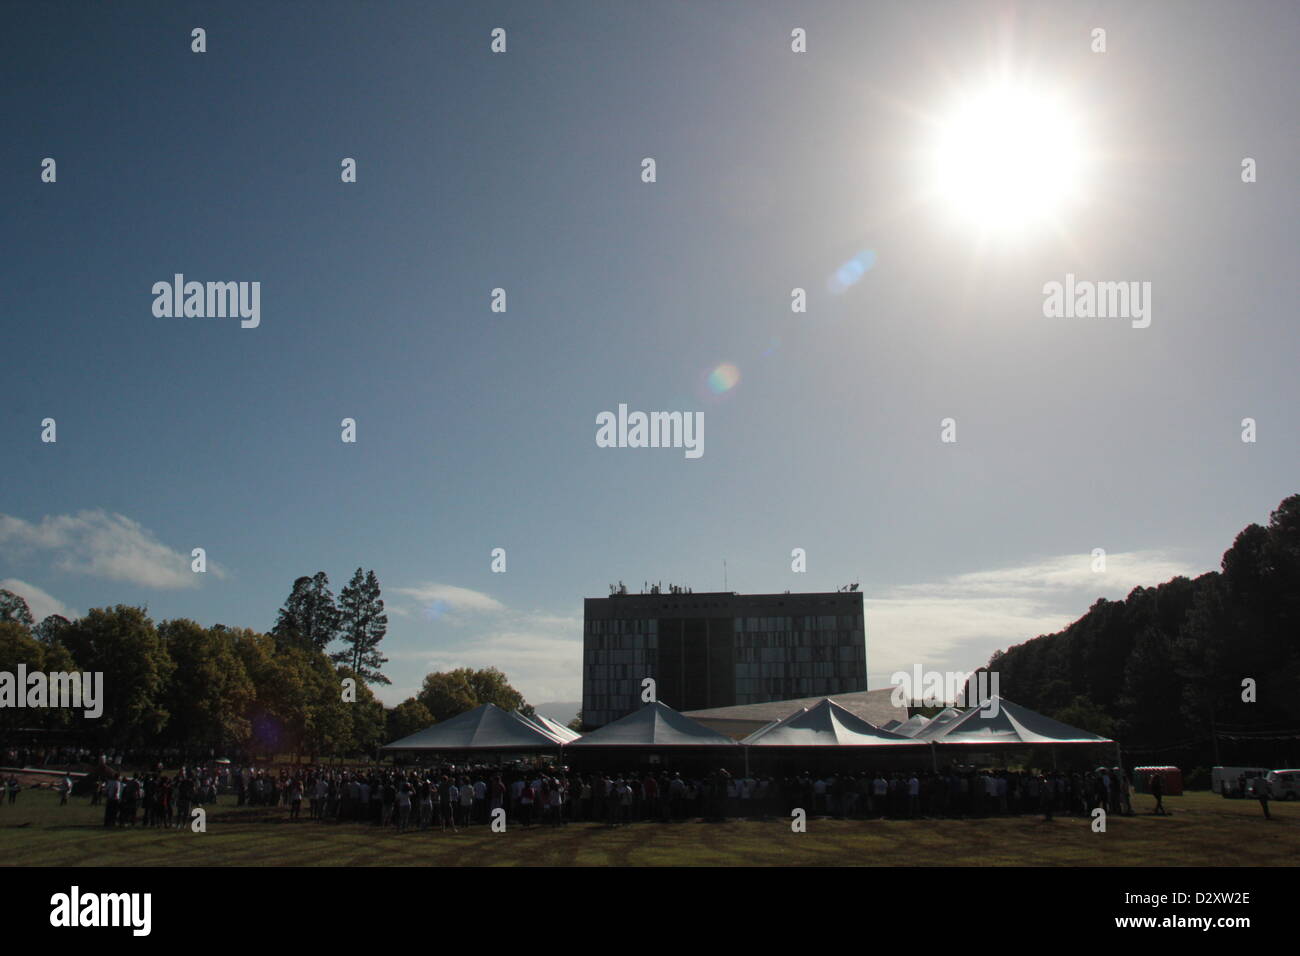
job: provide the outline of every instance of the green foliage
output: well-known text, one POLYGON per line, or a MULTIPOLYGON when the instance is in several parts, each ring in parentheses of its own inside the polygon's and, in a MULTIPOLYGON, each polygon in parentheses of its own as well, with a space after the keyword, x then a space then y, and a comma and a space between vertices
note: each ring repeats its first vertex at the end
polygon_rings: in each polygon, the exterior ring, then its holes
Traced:
POLYGON ((341 592, 339 603, 339 623, 343 642, 347 645, 346 649, 332 655, 333 660, 349 669, 351 673, 367 683, 391 684, 390 680, 379 671, 387 659, 378 652, 378 645, 386 633, 387 619, 377 577, 372 570, 363 575, 362 569, 358 566, 350 582, 341 592))
POLYGON ((414 697, 410 697, 386 713, 386 734, 387 742, 396 741, 426 728, 435 723, 434 718, 426 706, 414 697))
POLYGON ((1064 721, 1109 736, 1119 736, 1127 746, 1162 748, 1194 742, 1181 759, 1211 762, 1211 736, 1227 725, 1237 730, 1288 728, 1300 721, 1300 611, 1300 494, 1283 500, 1265 528, 1254 524, 1243 530, 1223 557, 1221 570, 1191 580, 1180 576, 1156 587, 1136 588, 1122 602, 1099 599, 1085 615, 1057 634, 1045 635, 991 656, 989 669, 999 671, 1001 689, 1010 699, 1064 721), (1257 702, 1242 701, 1242 678, 1255 679, 1257 702), (1104 716, 1113 724, 1113 732, 1105 729, 1104 716))
POLYGON ((292 645, 323 650, 337 637, 339 626, 339 612, 325 572, 321 571, 310 577, 304 576, 296 579, 291 592, 280 612, 272 633, 281 647, 292 645))
POLYGON ((20 596, 8 590, 0 589, 0 623, 9 622, 16 623, 29 630, 33 627, 33 617, 25 600, 20 596))
POLYGON ((374 695, 370 688, 354 672, 342 667, 338 672, 340 677, 351 677, 357 681, 355 701, 346 705, 346 712, 350 722, 347 732, 348 737, 347 746, 343 748, 336 747, 335 753, 341 749, 351 753, 371 754, 390 739, 386 737, 387 727, 387 714, 384 705, 374 695))
POLYGON ((176 667, 167 691, 167 707, 170 717, 164 736, 172 745, 182 749, 198 748, 204 751, 225 752, 232 746, 243 747, 251 735, 251 724, 247 716, 256 699, 257 691, 238 651, 234 633, 224 629, 205 629, 193 621, 181 619, 161 623, 158 630, 176 667))
POLYGON ((46 617, 32 629, 33 636, 44 643, 52 645, 60 642, 64 630, 70 626, 70 621, 61 615, 53 614, 46 617))
MULTIPOLYGON (((20 664, 26 666, 28 672, 43 671, 71 671, 71 659, 64 650, 48 647, 33 637, 26 627, 16 619, 0 621, 0 670, 16 675, 20 664)), ((71 719, 72 714, 58 708, 40 708, 36 709, 0 707, 0 731, 9 731, 21 727, 56 727, 66 725, 71 719)), ((25 693, 26 687, 15 687, 18 693, 25 693)))
POLYGON ((418 699, 436 721, 443 721, 486 703, 492 703, 505 710, 518 710, 530 716, 535 712, 519 692, 509 685, 505 674, 495 668, 477 669, 461 668, 455 670, 430 674, 426 676, 418 699))
POLYGON ((111 609, 93 609, 63 631, 61 641, 80 670, 103 673, 103 713, 100 718, 83 720, 82 728, 101 741, 112 741, 127 747, 152 743, 167 724, 169 716, 166 704, 168 684, 176 668, 158 631, 143 609, 119 605, 111 609))

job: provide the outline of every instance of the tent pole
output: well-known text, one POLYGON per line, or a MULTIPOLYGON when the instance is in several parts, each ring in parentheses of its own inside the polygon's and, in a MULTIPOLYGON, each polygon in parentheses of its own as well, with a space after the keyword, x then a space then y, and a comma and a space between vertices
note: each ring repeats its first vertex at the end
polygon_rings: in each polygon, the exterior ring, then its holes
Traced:
POLYGON ((744 754, 744 760, 745 776, 747 779, 750 775, 749 766, 749 746, 743 746, 744 754))
POLYGON ((933 770, 936 774, 938 773, 937 754, 937 746, 935 741, 930 741, 930 747, 932 758, 932 766, 933 770))

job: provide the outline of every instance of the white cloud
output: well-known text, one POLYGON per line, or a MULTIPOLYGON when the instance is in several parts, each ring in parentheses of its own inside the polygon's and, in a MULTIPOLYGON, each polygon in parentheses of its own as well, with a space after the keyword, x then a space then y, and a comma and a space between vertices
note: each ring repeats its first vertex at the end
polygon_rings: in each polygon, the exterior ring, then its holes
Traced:
MULTIPOLYGON (((189 555, 170 548, 159 541, 154 534, 126 516, 97 509, 82 511, 75 515, 46 516, 37 524, 7 515, 0 515, 0 543, 16 549, 53 553, 55 569, 161 589, 197 588, 200 576, 191 571, 189 555)), ((223 569, 209 559, 207 571, 217 577, 226 577, 223 569)))
POLYGON ((431 606, 441 604, 440 613, 471 613, 502 612, 506 610, 505 606, 485 593, 452 585, 431 582, 413 587, 405 588, 392 588, 390 592, 413 598, 427 609, 431 606))
POLYGON ((7 590, 23 598, 26 602, 35 622, 38 623, 50 614, 57 614, 71 620, 79 616, 77 612, 69 608, 40 588, 16 578, 7 578, 0 581, 0 590, 7 590))
POLYGON ((399 637, 384 652, 397 667, 388 669, 395 684, 375 691, 391 706, 418 693, 424 674, 462 668, 496 667, 505 673, 510 683, 530 702, 575 699, 581 695, 582 617, 513 610, 485 593, 446 584, 430 583, 412 587, 389 589, 388 593, 401 595, 418 603, 423 614, 408 614, 406 608, 389 608, 404 620, 399 637), (429 647, 428 628, 434 626, 437 644, 429 647), (413 631, 421 634, 418 649, 410 639, 413 631), (455 625, 454 631, 439 626, 455 625))
POLYGON ((986 663, 993 652, 1044 634, 1059 631, 1082 615, 1098 597, 1121 599, 1137 586, 1153 586, 1179 574, 1193 577, 1203 573, 1165 552, 1152 550, 1107 554, 1105 573, 1092 572, 1092 554, 1066 555, 1015 566, 952 576, 935 582, 902 586, 865 599, 870 687, 888 686, 890 673, 911 670, 916 663, 933 670, 971 670, 986 663))

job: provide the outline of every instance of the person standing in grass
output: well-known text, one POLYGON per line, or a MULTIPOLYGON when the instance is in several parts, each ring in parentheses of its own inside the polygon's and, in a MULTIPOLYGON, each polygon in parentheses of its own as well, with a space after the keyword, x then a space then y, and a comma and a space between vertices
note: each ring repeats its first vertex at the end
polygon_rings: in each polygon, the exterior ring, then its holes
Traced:
POLYGON ((1271 820, 1271 817, 1268 804, 1270 796, 1268 781, 1263 777, 1255 777, 1251 782, 1253 789, 1262 809, 1265 820, 1271 820))
POLYGON ((159 801, 160 825, 167 827, 172 825, 174 790, 173 781, 167 777, 163 777, 160 783, 159 794, 159 801))
POLYGON ((1120 790, 1121 804, 1122 812, 1126 815, 1133 816, 1133 810, 1131 800, 1131 785, 1126 772, 1121 768, 1116 768, 1116 775, 1120 790))
POLYGON ((176 819, 177 828, 183 828, 188 824, 190 817, 190 812, 194 796, 194 788, 193 781, 183 769, 176 785, 176 802, 177 806, 176 819))
POLYGON ((116 827, 120 805, 121 783, 116 773, 110 773, 108 780, 104 783, 105 797, 105 827, 116 827))
POLYGON ((440 810, 442 818, 442 828, 445 830, 449 828, 456 832, 454 809, 458 796, 458 789, 449 777, 444 775, 442 779, 442 784, 439 789, 440 801, 440 810))
POLYGON ((487 822, 487 815, 486 810, 487 806, 488 786, 480 773, 473 782, 473 819, 479 823, 487 822))
POLYGON ((382 812, 380 822, 380 826, 386 827, 392 824, 396 797, 396 789, 391 778, 385 780, 381 789, 382 812))
POLYGON ((506 787, 499 773, 492 778, 490 789, 490 812, 500 809, 504 809, 507 796, 506 787))
POLYGON ((531 783, 525 782, 519 799, 520 807, 520 813, 525 829, 529 826, 531 822, 533 805, 534 803, 536 792, 531 783))
POLYGON ((1156 802, 1153 812, 1159 814, 1164 815, 1163 799, 1164 789, 1163 775, 1159 773, 1152 773, 1149 780, 1150 786, 1150 791, 1156 802))
POLYGON ((471 826, 475 797, 475 793, 473 785, 467 776, 462 776, 459 789, 461 824, 466 827, 471 826))
POLYGON ((411 812, 411 786, 408 780, 402 780, 396 789, 397 824, 400 832, 404 832, 410 824, 411 812))
POLYGON ((559 826, 564 823, 563 815, 564 803, 564 796, 560 780, 556 779, 551 781, 551 788, 549 798, 552 817, 552 825, 559 826))

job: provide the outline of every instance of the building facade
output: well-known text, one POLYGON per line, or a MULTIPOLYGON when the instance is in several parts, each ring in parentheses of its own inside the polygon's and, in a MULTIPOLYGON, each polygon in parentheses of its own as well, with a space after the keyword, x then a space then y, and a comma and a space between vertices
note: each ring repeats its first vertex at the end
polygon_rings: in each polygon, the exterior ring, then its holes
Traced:
POLYGON ((857 692, 867 690, 863 595, 859 592, 747 595, 730 592, 693 593, 676 591, 644 594, 618 594, 584 601, 583 722, 588 729, 601 726, 641 707, 643 678, 654 678, 656 699, 683 711, 857 692))

